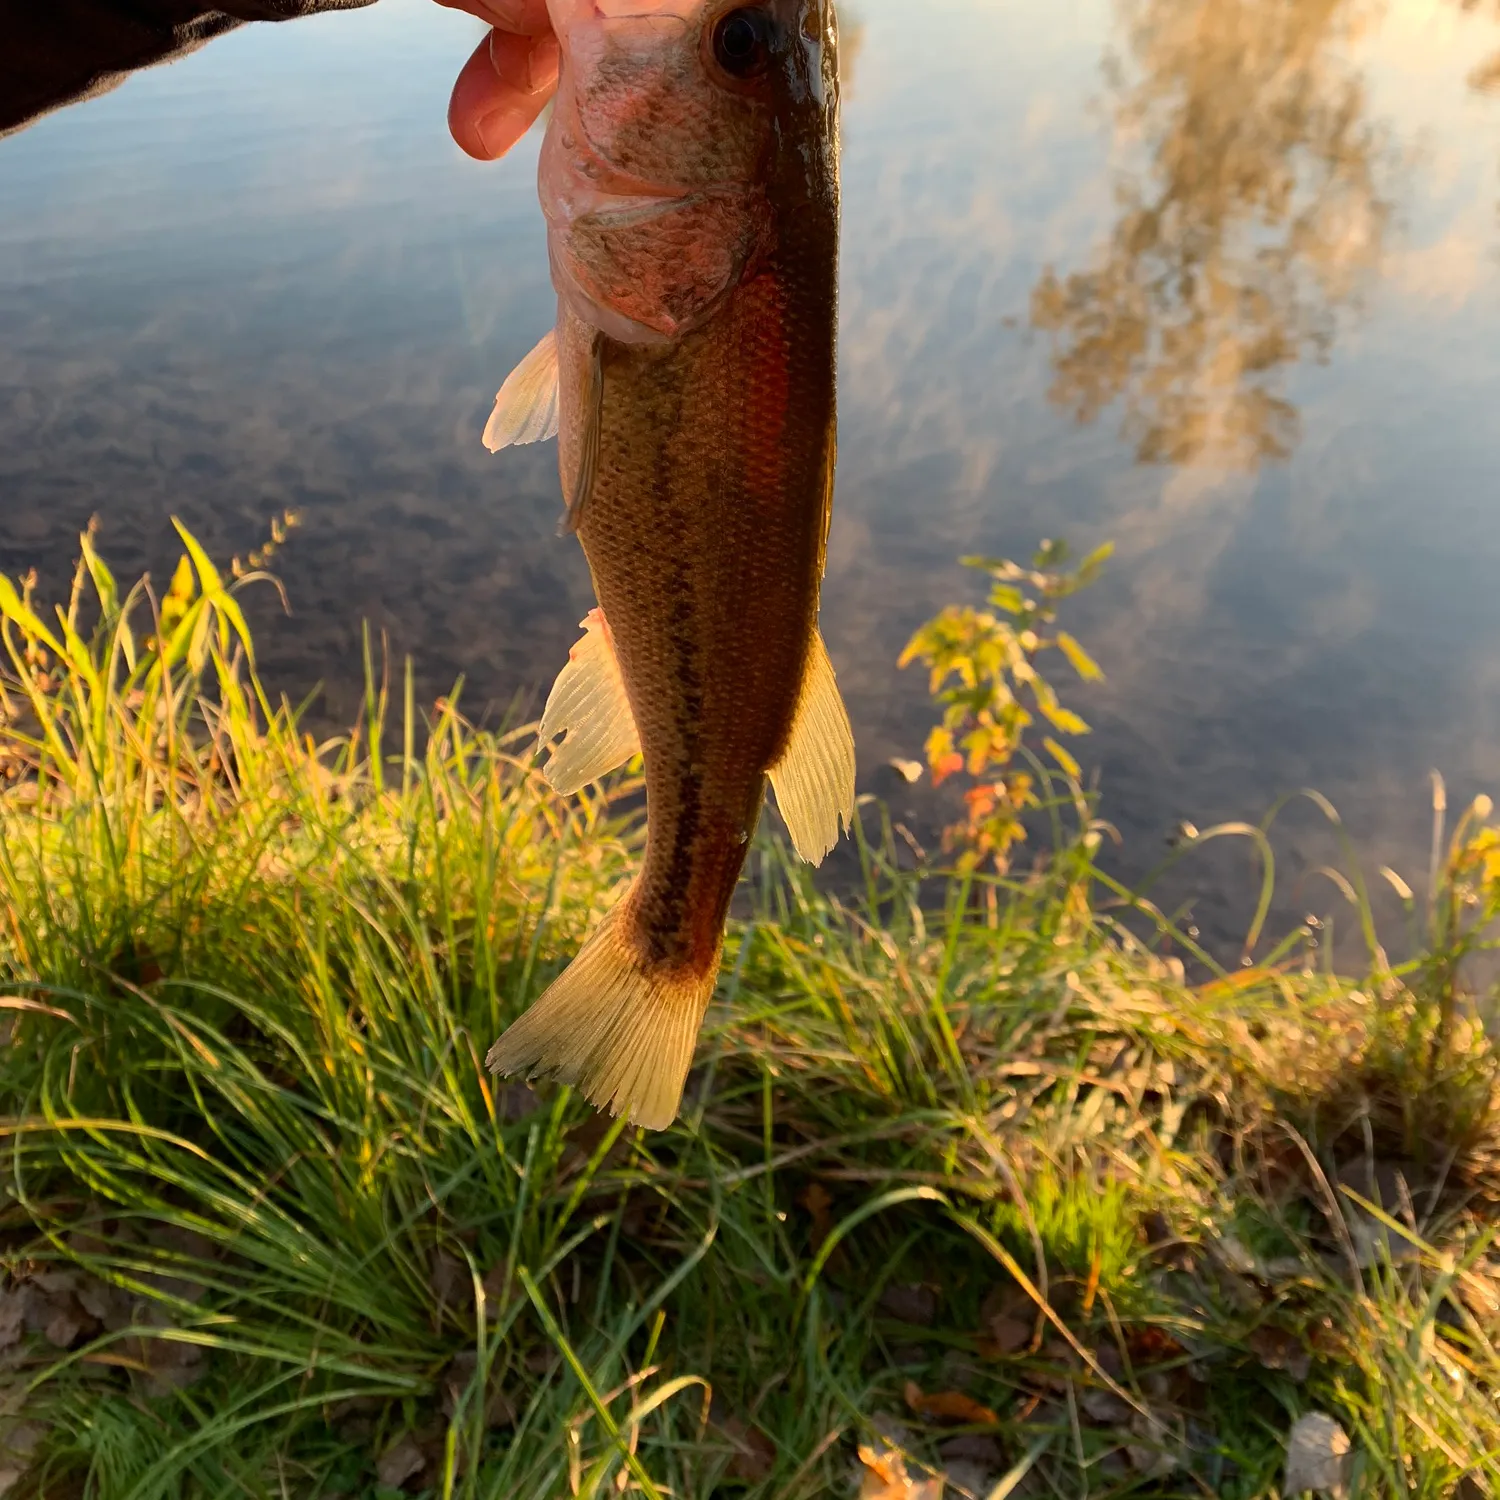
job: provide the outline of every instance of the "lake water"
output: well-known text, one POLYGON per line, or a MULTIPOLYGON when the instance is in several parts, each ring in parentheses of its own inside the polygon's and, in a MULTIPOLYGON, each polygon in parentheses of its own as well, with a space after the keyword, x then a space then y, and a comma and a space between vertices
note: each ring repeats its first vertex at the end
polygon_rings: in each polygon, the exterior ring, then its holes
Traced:
MULTIPOLYGON (((1069 617, 1109 677, 1066 696, 1097 728, 1079 758, 1097 771, 1128 873, 1152 864, 1175 823, 1258 817, 1279 794, 1313 785, 1338 804, 1369 868, 1388 861, 1419 885, 1430 827, 1428 772, 1441 769, 1458 799, 1500 779, 1500 4, 1343 0, 922 0, 851 0, 844 19, 854 57, 846 120, 841 465, 824 606, 826 631, 861 742, 861 777, 929 837, 942 810, 884 766, 919 749, 931 716, 921 675, 894 666, 911 629, 945 603, 977 596, 961 553, 1028 553, 1046 535, 1118 546, 1106 578, 1069 617)), ((267 678, 294 696, 324 682, 324 722, 343 719, 357 690, 362 618, 410 656, 429 700, 464 674, 471 711, 546 689, 591 599, 577 543, 557 538, 558 486, 551 447, 490 457, 478 441, 497 384, 548 324, 550 301, 531 138, 501 165, 469 162, 446 136, 445 100, 479 25, 421 0, 383 0, 371 10, 242 30, 0 143, 0 571, 37 567, 56 590, 91 514, 120 573, 169 567, 175 513, 221 556, 249 551, 288 506, 305 522, 277 563, 295 613, 283 619, 269 593, 255 607, 267 678)), ((1177 880, 1208 932, 1243 929, 1243 855, 1219 854, 1177 880)), ((1308 809, 1283 833, 1282 915, 1328 904, 1312 870, 1332 847, 1308 809)))

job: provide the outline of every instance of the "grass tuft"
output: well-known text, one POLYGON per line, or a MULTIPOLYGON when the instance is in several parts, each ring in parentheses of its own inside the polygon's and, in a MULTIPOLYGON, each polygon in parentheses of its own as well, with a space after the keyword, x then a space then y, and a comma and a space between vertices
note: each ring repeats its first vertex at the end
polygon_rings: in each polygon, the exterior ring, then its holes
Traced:
POLYGON ((480 732, 447 701, 422 718, 371 675, 365 715, 349 736, 318 745, 259 681, 237 595, 256 575, 223 578, 188 536, 169 594, 119 589, 88 537, 70 604, 44 617, 29 587, 0 581, 5 654, 0 807, 0 1146, 0 1490, 114 1500, 191 1496, 820 1496, 940 1471, 953 1495, 1278 1495, 1288 1434, 1299 1416, 1326 1411, 1350 1436, 1352 1493, 1380 1496, 1500 1492, 1500 1264, 1490 1228, 1497 1188, 1495 1055, 1466 975, 1481 942, 1472 915, 1477 824, 1437 863, 1439 915, 1415 958, 1345 977, 1290 938, 1270 960, 1229 972, 1172 957, 1169 925, 1094 869, 1099 829, 1076 789, 1058 787, 1059 843, 1044 865, 1006 877, 904 870, 879 807, 861 806, 859 891, 830 896, 763 836, 678 1127, 649 1136, 597 1117, 566 1089, 497 1083, 480 1066, 491 1040, 555 975, 618 893, 640 844, 631 784, 562 802, 535 772, 525 739, 480 732))

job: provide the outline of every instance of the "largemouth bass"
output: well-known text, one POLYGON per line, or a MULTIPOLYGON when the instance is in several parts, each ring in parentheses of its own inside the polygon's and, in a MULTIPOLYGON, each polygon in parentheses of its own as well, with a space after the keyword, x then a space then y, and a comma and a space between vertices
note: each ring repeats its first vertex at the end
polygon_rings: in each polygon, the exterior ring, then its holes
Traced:
POLYGON ((835 332, 839 213, 837 36, 833 0, 548 0, 563 64, 538 176, 559 311, 556 326, 503 386, 485 437, 491 449, 556 435, 569 525, 582 542, 599 602, 548 700, 540 730, 552 786, 568 794, 643 753, 648 813, 643 868, 569 968, 493 1047, 487 1063, 496 1072, 554 1076, 579 1087, 595 1105, 659 1130, 675 1119, 700 1027, 716 983, 728 910, 770 782, 799 856, 818 863, 853 821, 855 764, 852 732, 817 625, 835 462, 835 332))

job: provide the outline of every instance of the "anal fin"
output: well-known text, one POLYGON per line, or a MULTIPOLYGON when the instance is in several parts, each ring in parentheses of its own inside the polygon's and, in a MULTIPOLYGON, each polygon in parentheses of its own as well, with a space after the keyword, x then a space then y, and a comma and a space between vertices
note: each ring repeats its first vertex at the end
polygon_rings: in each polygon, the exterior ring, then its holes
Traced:
POLYGON ((768 772, 779 810, 788 827, 797 856, 811 864, 818 865, 837 843, 843 829, 853 826, 855 806, 855 750, 851 725, 821 633, 815 633, 793 727, 784 753, 768 772))
POLYGON ((493 453, 513 445, 534 443, 555 437, 559 429, 559 381, 556 330, 549 331, 509 376, 497 394, 495 406, 483 434, 484 445, 493 453))
POLYGON ((607 916, 573 962, 532 1007, 501 1036, 489 1053, 485 1065, 499 1073, 554 1077, 581 1090, 594 1105, 648 1129, 663 1130, 676 1118, 700 1027, 715 986, 718 964, 704 972, 642 964, 628 941, 624 918, 630 897, 607 916))
POLYGON ((543 772, 551 785, 561 795, 571 795, 622 765, 640 751, 639 736, 603 610, 594 609, 582 623, 586 633, 572 651, 549 696, 539 731, 539 744, 554 747, 543 772), (565 733, 561 746, 552 743, 565 733))

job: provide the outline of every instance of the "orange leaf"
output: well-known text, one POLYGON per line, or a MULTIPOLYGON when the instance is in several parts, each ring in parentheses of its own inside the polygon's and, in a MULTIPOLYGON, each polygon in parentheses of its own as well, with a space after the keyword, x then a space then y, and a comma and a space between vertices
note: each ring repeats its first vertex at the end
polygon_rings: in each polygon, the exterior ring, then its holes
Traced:
POLYGON ((858 1500, 942 1500, 944 1483, 941 1477, 914 1481, 909 1474, 902 1453, 893 1450, 862 1445, 858 1448, 860 1487, 858 1500))
POLYGON ((935 760, 932 765, 932 777, 934 785, 939 785, 950 776, 963 771, 965 763, 964 758, 959 752, 951 752, 935 760))
POLYGON ((1129 1351, 1133 1363, 1154 1362, 1178 1357, 1185 1353, 1184 1347, 1173 1337, 1157 1326, 1149 1325, 1128 1332, 1129 1351))
POLYGON ((815 1250, 820 1249, 834 1227, 830 1210, 833 1200, 824 1187, 814 1180, 795 1201, 807 1210, 813 1220, 812 1231, 812 1242, 815 1250))
POLYGON ((907 1381, 904 1390, 905 1400, 910 1408, 919 1415, 938 1421, 956 1424, 997 1425, 999 1421, 998 1415, 962 1392, 952 1391, 924 1395, 914 1381, 907 1381))

